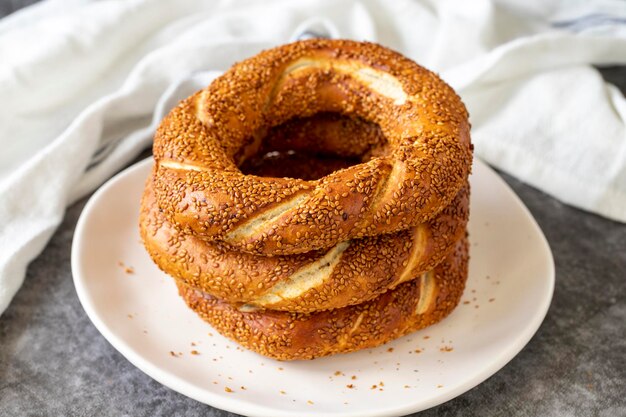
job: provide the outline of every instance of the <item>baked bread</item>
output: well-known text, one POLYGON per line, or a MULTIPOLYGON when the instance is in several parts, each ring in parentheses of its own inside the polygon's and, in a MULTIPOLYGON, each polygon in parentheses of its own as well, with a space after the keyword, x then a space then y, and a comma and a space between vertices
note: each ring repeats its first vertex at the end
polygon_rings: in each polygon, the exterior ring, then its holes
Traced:
POLYGON ((459 303, 467 279, 468 256, 467 239, 463 238, 456 246, 455 251, 433 270, 414 280, 408 281, 370 301, 353 306, 307 314, 272 311, 270 310, 245 312, 230 304, 177 281, 180 294, 189 306, 220 333, 247 348, 263 355, 282 360, 307 359, 375 347, 414 331, 437 323, 449 314, 459 303))
POLYGON ((220 242, 208 242, 190 234, 184 234, 171 224, 155 203, 151 179, 149 177, 141 204, 140 230, 144 245, 155 263, 165 272, 188 285, 231 303, 245 304, 247 308, 263 308, 295 312, 310 312, 353 305, 372 299, 382 293, 435 267, 452 251, 456 242, 464 235, 469 213, 469 186, 464 187, 449 205, 433 219, 423 224, 394 233, 341 242, 331 248, 300 254, 269 257, 240 252, 220 242))
MULTIPOLYGON (((346 240, 395 232, 426 222, 450 204, 466 182, 471 167, 472 153, 466 109, 452 89, 434 74, 399 54, 376 44, 343 40, 318 40, 299 41, 268 50, 235 65, 206 88, 180 103, 162 122, 155 135, 154 152, 156 167, 154 184, 158 205, 171 222, 180 226, 184 233, 224 242, 240 251, 268 255, 297 254, 334 246, 346 240), (364 162, 328 174, 316 180, 264 177, 243 174, 238 167, 258 151, 268 129, 296 117, 307 117, 322 112, 332 112, 359 118, 379 126, 385 141, 373 137, 363 141, 368 152, 362 155, 364 162)), ((342 145, 330 141, 324 145, 334 152, 342 145)))
POLYGON ((155 164, 141 203, 140 228, 143 243, 158 267, 173 277, 185 302, 220 333, 263 355, 282 360, 306 359, 374 347, 440 321, 457 306, 468 275, 467 223, 472 152, 467 111, 454 91, 434 74, 388 48, 365 42, 317 39, 277 47, 235 65, 205 89, 182 101, 159 125, 153 145, 155 164))

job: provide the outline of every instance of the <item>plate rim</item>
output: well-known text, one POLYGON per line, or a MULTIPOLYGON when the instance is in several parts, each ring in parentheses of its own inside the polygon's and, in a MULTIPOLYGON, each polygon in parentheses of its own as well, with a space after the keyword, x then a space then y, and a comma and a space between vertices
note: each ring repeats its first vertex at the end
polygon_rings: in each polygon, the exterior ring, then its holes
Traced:
MULTIPOLYGON (((182 378, 155 365, 134 350, 120 337, 106 325, 91 301, 85 282, 81 277, 85 276, 80 260, 85 247, 83 240, 84 230, 92 212, 108 189, 112 188, 127 177, 153 163, 153 157, 150 156, 133 164, 116 174, 95 191, 83 208, 75 227, 71 250, 71 266, 73 282, 80 302, 90 320, 103 337, 126 359, 145 374, 166 387, 206 405, 234 413, 257 417, 281 417, 294 416, 292 412, 262 405, 245 400, 228 397, 200 388, 182 378)), ((537 332, 549 311, 555 288, 555 267, 554 258, 547 239, 530 211, 519 197, 497 172, 478 158, 474 157, 474 170, 479 166, 487 171, 502 185, 509 197, 516 202, 541 242, 541 252, 546 256, 545 263, 548 289, 530 322, 512 341, 507 348, 500 351, 492 361, 469 379, 450 390, 416 403, 380 408, 369 411, 357 411, 343 410, 331 415, 335 417, 389 417, 403 415, 425 410, 444 403, 459 396, 477 386, 506 366, 529 342, 537 332)), ((298 411, 299 416, 320 416, 319 411, 298 411)))

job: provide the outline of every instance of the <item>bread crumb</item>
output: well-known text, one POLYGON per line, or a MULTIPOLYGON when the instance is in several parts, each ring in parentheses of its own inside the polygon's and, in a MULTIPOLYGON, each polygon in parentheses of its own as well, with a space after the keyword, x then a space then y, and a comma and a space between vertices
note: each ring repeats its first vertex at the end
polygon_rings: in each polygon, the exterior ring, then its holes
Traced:
POLYGON ((173 351, 171 351, 169 352, 170 356, 174 357, 178 357, 179 355, 173 351))
POLYGON ((199 355, 200 353, 196 350, 192 350, 190 353, 193 355, 199 355))
POLYGON ((345 386, 349 389, 353 389, 354 387, 354 385, 352 384, 348 384, 345 386))
POLYGON ((453 351, 453 347, 449 346, 442 346, 440 349, 441 352, 449 352, 453 351))
POLYGON ((395 348, 391 347, 387 349, 387 352, 392 352, 395 350, 393 349, 395 348))
POLYGON ((127 267, 123 261, 118 261, 117 265, 124 270, 125 273, 130 274, 134 274, 135 272, 133 267, 129 266, 127 267))
POLYGON ((424 336, 424 337, 422 338, 426 340, 430 338, 430 336, 424 336))
POLYGON ((356 375, 352 375, 351 378, 352 380, 356 380, 357 378, 357 376, 356 375))
POLYGON ((436 388, 441 388, 444 386, 440 384, 436 386, 438 387, 436 388))
POLYGON ((491 298, 487 301, 491 302, 495 301, 495 298, 491 298))
POLYGON ((278 391, 281 393, 279 394, 285 395, 286 393, 286 392, 282 390, 278 391))
POLYGON ((232 389, 227 386, 225 388, 224 386, 224 391, 228 393, 232 393, 233 391, 232 389))
POLYGON ((307 400, 307 402, 309 405, 313 405, 315 403, 313 401, 309 400, 307 400))
POLYGON ((240 389, 242 390, 246 390, 245 386, 241 386, 240 389))

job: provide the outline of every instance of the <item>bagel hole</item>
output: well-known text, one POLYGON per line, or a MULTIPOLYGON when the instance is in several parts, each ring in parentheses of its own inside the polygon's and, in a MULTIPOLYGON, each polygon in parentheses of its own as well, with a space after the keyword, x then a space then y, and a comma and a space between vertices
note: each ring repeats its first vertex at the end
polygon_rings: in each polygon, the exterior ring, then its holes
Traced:
POLYGON ((388 149, 387 141, 378 125, 366 121, 362 119, 335 113, 319 113, 311 117, 291 119, 284 123, 257 133, 247 141, 247 146, 241 149, 236 158, 240 161, 239 168, 244 174, 266 177, 283 177, 307 180, 315 180, 342 169, 368 161, 372 158, 386 154, 388 149))

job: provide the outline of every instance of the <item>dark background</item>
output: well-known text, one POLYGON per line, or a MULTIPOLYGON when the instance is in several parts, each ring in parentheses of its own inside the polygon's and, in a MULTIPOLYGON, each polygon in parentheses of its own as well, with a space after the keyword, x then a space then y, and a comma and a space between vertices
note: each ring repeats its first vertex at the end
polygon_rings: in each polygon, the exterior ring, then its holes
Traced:
MULTIPOLYGON (((545 321, 533 339, 507 366, 483 383, 460 397, 418 415, 424 416, 626 416, 626 226, 565 205, 509 176, 501 174, 531 210, 550 243, 556 261, 556 287, 553 301, 545 321)), ((133 366, 102 337, 88 319, 77 298, 72 281, 70 265, 70 247, 76 223, 86 199, 69 208, 62 224, 42 254, 29 266, 24 285, 0 320, 0 416, 174 416, 235 416, 196 402, 159 384, 133 366)), ((621 89, 623 94, 626 90, 626 67, 601 68, 602 75, 621 89)), ((0 17, 37 1, 31 0, 0 0, 0 17)))

